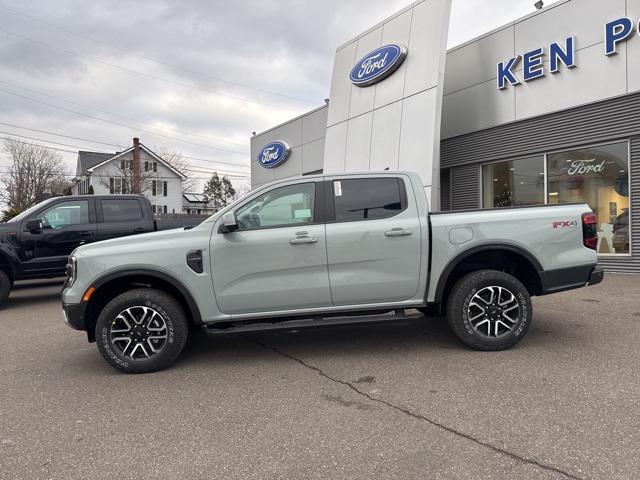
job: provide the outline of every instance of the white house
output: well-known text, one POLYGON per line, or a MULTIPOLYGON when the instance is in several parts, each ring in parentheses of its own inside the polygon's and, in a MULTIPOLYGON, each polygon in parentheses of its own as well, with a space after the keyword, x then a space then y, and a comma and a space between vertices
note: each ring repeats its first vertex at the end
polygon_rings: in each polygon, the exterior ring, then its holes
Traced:
POLYGON ((131 193, 132 180, 136 175, 134 167, 134 153, 139 156, 139 175, 141 186, 141 192, 150 200, 154 213, 183 213, 183 182, 187 177, 134 138, 134 146, 122 152, 110 153, 79 151, 76 176, 73 180, 72 193, 80 195, 90 193, 91 187, 94 194, 114 194, 131 193))

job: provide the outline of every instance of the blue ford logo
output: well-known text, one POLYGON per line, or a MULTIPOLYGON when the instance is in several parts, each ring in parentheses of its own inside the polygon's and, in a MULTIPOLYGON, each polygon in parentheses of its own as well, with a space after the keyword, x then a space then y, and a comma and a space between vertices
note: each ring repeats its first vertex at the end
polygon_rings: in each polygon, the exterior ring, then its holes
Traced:
POLYGON ((407 48, 403 46, 394 44, 390 44, 379 48, 371 52, 361 59, 352 69, 350 75, 350 79, 355 86, 364 87, 372 85, 382 80, 390 75, 401 66, 407 54, 407 48))
POLYGON ((288 145, 284 142, 280 141, 274 141, 264 146, 258 154, 257 158, 257 162, 265 168, 272 168, 277 166, 286 160, 290 150, 288 145))

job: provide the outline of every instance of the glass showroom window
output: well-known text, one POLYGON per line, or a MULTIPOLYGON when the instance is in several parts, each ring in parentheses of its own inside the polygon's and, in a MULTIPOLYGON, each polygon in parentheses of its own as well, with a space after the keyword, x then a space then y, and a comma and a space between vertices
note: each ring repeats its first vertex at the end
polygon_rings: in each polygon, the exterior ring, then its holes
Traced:
POLYGON ((573 150, 547 155, 548 163, 547 169, 548 179, 548 202, 552 204, 576 202, 586 202, 596 214, 598 235, 598 254, 629 254, 629 200, 628 155, 629 150, 627 141, 611 144, 573 150))
POLYGON ((544 156, 531 157, 482 165, 483 204, 483 208, 518 206, 527 205, 544 204, 544 156))

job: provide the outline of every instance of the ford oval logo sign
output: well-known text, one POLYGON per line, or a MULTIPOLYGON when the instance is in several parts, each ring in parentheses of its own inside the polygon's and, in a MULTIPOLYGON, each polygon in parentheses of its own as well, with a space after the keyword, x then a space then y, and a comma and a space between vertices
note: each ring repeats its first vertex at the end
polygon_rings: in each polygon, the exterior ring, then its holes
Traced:
POLYGON ((361 59, 352 69, 350 75, 350 79, 355 86, 364 87, 372 85, 382 80, 390 75, 401 66, 407 54, 407 48, 401 45, 391 44, 379 48, 371 52, 361 59))
POLYGON ((270 143, 269 143, 262 148, 258 154, 257 158, 257 162, 265 168, 272 168, 277 166, 284 162, 288 156, 290 150, 288 145, 284 142, 280 141, 275 141, 270 143))

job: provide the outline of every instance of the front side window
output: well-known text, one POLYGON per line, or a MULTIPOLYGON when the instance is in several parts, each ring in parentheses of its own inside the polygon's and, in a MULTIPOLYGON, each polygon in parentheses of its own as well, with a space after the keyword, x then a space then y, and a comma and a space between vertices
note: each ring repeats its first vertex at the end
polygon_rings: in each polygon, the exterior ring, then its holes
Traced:
POLYGON ((72 225, 81 225, 89 223, 89 210, 88 201, 85 200, 81 201, 68 201, 59 203, 46 210, 41 216, 44 228, 58 229, 72 225))
POLYGON ((235 212, 239 230, 246 230, 284 226, 304 225, 313 222, 314 216, 315 183, 303 183, 276 188, 257 197, 241 207, 235 212))
POLYGON ((621 142, 612 144, 568 151, 548 155, 548 202, 552 204, 578 202, 586 202, 596 214, 597 221, 598 243, 597 252, 603 254, 629 254, 629 183, 628 160, 628 142, 621 142))
POLYGON ((482 165, 483 208, 492 208, 518 206, 544 204, 544 155, 482 165))
POLYGON ((335 220, 341 222, 363 220, 370 220, 391 217, 400 212, 403 208, 401 180, 395 177, 387 178, 370 178, 339 180, 333 181, 333 189, 335 213, 335 220))
POLYGON ((141 220, 143 217, 142 209, 140 203, 134 199, 122 199, 120 200, 102 200, 101 203, 103 215, 103 221, 107 223, 112 222, 123 222, 141 220))

